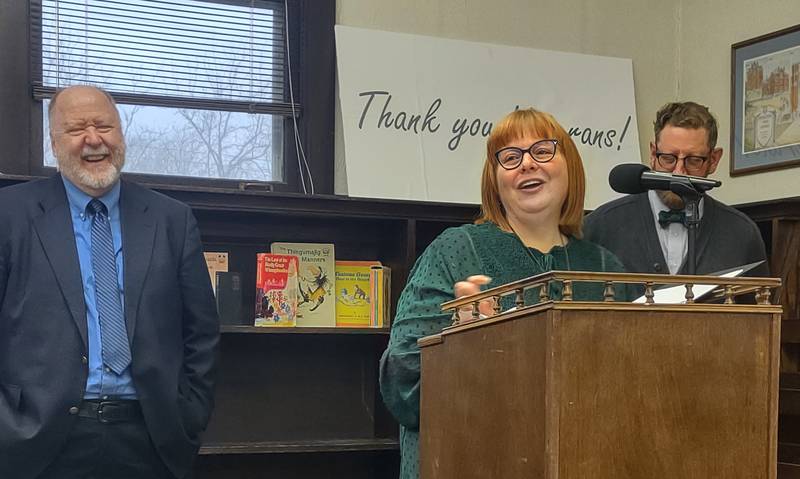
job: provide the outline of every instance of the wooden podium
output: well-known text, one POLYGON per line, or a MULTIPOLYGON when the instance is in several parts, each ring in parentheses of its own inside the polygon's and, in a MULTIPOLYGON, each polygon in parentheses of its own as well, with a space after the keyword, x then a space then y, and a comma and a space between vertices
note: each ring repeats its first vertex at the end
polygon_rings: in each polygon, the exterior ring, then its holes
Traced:
POLYGON ((421 479, 513 479, 517 478, 576 479, 776 478, 776 466, 780 306, 769 304, 770 289, 780 285, 777 279, 552 272, 444 304, 443 310, 477 306, 478 301, 516 294, 516 309, 468 322, 454 320, 454 325, 440 334, 420 339, 422 362, 420 449, 421 479), (687 284, 686 304, 654 304, 653 286, 662 283, 687 284), (522 302, 525 290, 555 282, 562 284, 563 299, 525 306, 522 302), (572 286, 578 281, 605 282, 605 301, 581 302, 571 300, 572 286), (648 293, 645 304, 613 303, 615 284, 640 283, 648 293), (720 304, 694 303, 692 285, 720 284, 720 304), (756 291, 757 305, 732 304, 736 292, 756 291))

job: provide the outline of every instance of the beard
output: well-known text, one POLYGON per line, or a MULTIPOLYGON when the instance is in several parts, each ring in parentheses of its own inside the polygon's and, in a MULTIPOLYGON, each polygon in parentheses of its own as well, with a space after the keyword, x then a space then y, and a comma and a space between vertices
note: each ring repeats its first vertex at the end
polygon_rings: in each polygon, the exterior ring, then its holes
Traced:
POLYGON ((125 162, 125 148, 124 143, 122 146, 110 149, 105 146, 94 148, 85 147, 77 156, 57 149, 53 152, 57 161, 59 171, 81 189, 85 188, 96 191, 104 191, 110 189, 118 180, 125 162), (102 168, 94 170, 87 168, 80 156, 108 154, 109 158, 102 168))
POLYGON ((663 203, 672 210, 682 210, 685 206, 684 202, 681 197, 671 191, 667 191, 657 190, 656 193, 663 203))

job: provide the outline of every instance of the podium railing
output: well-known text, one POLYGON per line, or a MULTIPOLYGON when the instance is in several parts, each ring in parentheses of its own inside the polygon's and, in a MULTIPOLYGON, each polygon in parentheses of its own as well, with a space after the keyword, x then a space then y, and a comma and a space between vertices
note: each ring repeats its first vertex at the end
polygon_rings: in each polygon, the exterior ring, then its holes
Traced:
POLYGON ((693 275, 667 275, 624 273, 565 271, 551 271, 493 288, 471 295, 449 301, 442 304, 442 311, 453 311, 453 326, 463 322, 459 314, 460 310, 467 309, 471 311, 470 321, 480 320, 479 305, 486 300, 491 301, 494 315, 503 313, 501 298, 514 295, 514 308, 518 309, 534 305, 525 303, 525 291, 538 288, 539 292, 537 306, 550 300, 550 284, 559 284, 562 290, 560 301, 569 302, 580 302, 573 298, 573 288, 576 283, 603 283, 603 302, 615 302, 617 287, 621 285, 637 285, 644 288, 645 305, 657 304, 655 298, 656 286, 683 285, 685 289, 684 302, 690 304, 695 302, 694 287, 700 285, 715 286, 709 293, 715 299, 723 299, 723 304, 735 304, 734 298, 744 294, 755 293, 756 306, 770 306, 772 290, 781 286, 781 280, 777 278, 751 277, 728 277, 693 275))

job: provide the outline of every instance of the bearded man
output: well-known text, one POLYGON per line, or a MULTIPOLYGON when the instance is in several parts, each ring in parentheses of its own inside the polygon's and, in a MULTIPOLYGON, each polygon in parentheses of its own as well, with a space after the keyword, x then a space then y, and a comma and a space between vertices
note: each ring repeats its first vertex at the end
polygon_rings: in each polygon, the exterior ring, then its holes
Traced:
MULTIPOLYGON (((584 227, 585 238, 607 248, 621 260, 628 272, 672 274, 685 274, 688 239, 683 199, 670 191, 650 191, 642 194, 629 195, 602 205, 585 218, 584 227)), ((716 147, 717 135, 717 121, 706 107, 692 101, 666 104, 658 111, 654 125, 655 140, 650 143, 650 167, 656 171, 706 177, 717 169, 723 153, 722 148, 716 147)), ((696 237, 696 274, 707 274, 766 260, 765 246, 758 228, 746 215, 714 199, 706 194, 698 206, 701 220, 696 237)), ((753 276, 769 276, 768 264, 764 262, 747 273, 753 276)))
POLYGON ((219 332, 218 319, 197 225, 188 206, 119 178, 125 161, 125 145, 118 111, 111 95, 92 86, 73 86, 57 92, 49 104, 50 139, 60 172, 49 178, 0 189, 0 331, 0 477, 20 479, 121 478, 182 478, 188 476, 213 405, 213 375, 219 332))

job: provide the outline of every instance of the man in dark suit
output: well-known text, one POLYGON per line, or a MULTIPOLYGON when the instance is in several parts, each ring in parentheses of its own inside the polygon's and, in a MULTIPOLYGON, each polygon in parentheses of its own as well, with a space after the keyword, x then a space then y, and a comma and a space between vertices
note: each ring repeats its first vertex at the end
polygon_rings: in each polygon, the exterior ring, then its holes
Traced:
MULTIPOLYGON (((585 238, 605 247, 618 256, 628 272, 676 274, 685 272, 688 239, 683 200, 670 191, 650 191, 646 193, 626 196, 603 205, 586 217, 584 225, 585 238)), ((650 167, 656 171, 706 177, 716 170, 723 153, 722 148, 716 147, 717 133, 717 122, 706 107, 693 102, 669 103, 660 109, 654 123, 655 141, 650 143, 650 167)), ((746 215, 706 195, 700 202, 701 219, 696 238, 696 274, 708 274, 766 259, 765 247, 758 228, 746 215)), ((765 261, 748 274, 757 276, 769 276, 768 266, 765 261)))
POLYGON ((0 321, 0 479, 139 478, 180 478, 188 476, 213 405, 213 375, 219 332, 218 319, 196 222, 188 206, 118 178, 124 162, 125 147, 116 106, 109 95, 95 87, 75 86, 58 92, 49 105, 51 142, 61 173, 50 178, 0 189, 0 321))

